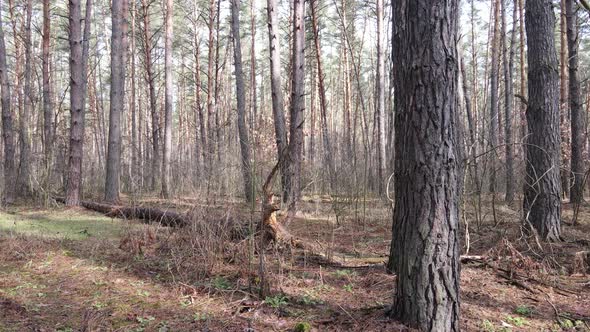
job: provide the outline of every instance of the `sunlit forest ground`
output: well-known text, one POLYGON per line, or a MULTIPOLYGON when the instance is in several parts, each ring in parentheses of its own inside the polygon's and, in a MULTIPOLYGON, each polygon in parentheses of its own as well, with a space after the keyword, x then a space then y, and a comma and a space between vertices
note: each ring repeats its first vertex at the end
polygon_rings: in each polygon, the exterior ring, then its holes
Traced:
MULTIPOLYGON (((57 205, 48 209, 19 207, 0 214, 0 331, 391 331, 407 329, 386 317, 385 312, 393 301, 395 278, 385 270, 391 235, 391 206, 379 200, 363 201, 316 196, 305 197, 300 217, 287 226, 293 235, 313 245, 311 249, 267 250, 265 254, 266 278, 271 281, 272 296, 258 298, 260 259, 248 234, 260 220, 260 210, 221 198, 206 203, 189 198, 168 201, 145 199, 127 203, 173 209, 192 216, 193 225, 176 230, 131 220, 115 219, 79 208, 65 209, 57 205)), ((482 221, 476 222, 473 198, 465 201, 465 219, 468 223, 469 253, 464 240, 461 276, 462 329, 468 331, 590 331, 590 277, 580 253, 590 250, 590 207, 581 207, 578 225, 572 226, 573 208, 564 204, 564 243, 541 244, 521 231, 518 209, 492 203, 490 197, 482 197, 482 221)), ((466 226, 461 223, 462 238, 467 239, 466 226)))

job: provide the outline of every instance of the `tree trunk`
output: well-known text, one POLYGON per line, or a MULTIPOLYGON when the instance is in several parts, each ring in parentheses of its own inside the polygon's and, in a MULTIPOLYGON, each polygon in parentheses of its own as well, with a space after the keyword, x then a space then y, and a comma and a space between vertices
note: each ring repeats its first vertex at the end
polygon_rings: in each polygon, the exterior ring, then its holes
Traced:
POLYGON ((527 139, 526 174, 524 196, 524 212, 525 222, 532 225, 543 239, 553 241, 560 241, 561 199, 560 160, 560 142, 559 81, 558 62, 554 38, 555 19, 551 0, 539 0, 537 1, 526 1, 526 26, 528 53, 528 86, 529 102, 526 114, 529 132, 527 139))
POLYGON ((108 202, 117 202, 119 197, 121 166, 121 125, 122 121, 121 117, 124 110, 125 98, 125 74, 127 54, 127 36, 128 26, 127 21, 128 5, 127 0, 112 0, 112 26, 111 49, 111 78, 110 101, 108 148, 106 168, 105 199, 108 202))
POLYGON ((296 212, 297 206, 301 193, 301 179, 304 119, 303 114, 305 107, 305 81, 304 60, 305 38, 305 27, 304 23, 305 9, 305 4, 304 0, 294 0, 293 6, 294 16, 292 29, 293 29, 292 71, 291 79, 292 83, 291 92, 290 121, 290 139, 288 152, 289 170, 289 219, 293 218, 296 212))
MULTIPOLYGON (((213 165, 215 154, 216 141, 214 140, 215 130, 215 106, 214 93, 216 81, 214 81, 215 75, 214 71, 215 67, 214 65, 215 49, 215 19, 217 15, 216 8, 216 0, 210 0, 209 17, 208 27, 209 31, 208 38, 208 51, 207 84, 207 121, 208 119, 207 128, 208 151, 207 160, 205 161, 206 169, 206 175, 208 179, 212 179, 213 165)), ((209 189, 210 183, 212 181, 207 181, 208 184, 207 189, 209 189)))
POLYGON ((54 133, 54 109, 51 85, 50 62, 50 45, 51 24, 50 9, 50 0, 43 0, 43 25, 42 48, 43 103, 44 125, 44 164, 48 181, 51 179, 51 170, 53 155, 54 133))
POLYGON ((2 119, 2 132, 4 148, 4 188, 2 200, 4 204, 13 204, 15 197, 16 168, 15 165, 15 135, 13 125, 13 112, 11 106, 10 83, 8 75, 7 58, 4 34, 2 23, 2 18, 1 7, 2 2, 0 0, 0 73, 1 95, 2 119))
POLYGON ((457 49, 459 14, 458 0, 399 0, 393 2, 393 55, 395 75, 396 128, 395 175, 395 197, 394 222, 392 246, 396 248, 394 266, 398 276, 396 299, 391 315, 405 324, 423 331, 459 331, 459 206, 462 176, 462 148, 460 142, 458 108, 458 58, 457 49))
POLYGON ((19 173, 17 179, 17 192, 20 197, 28 197, 32 194, 31 187, 31 149, 30 134, 29 130, 33 99, 32 92, 32 44, 31 31, 32 9, 32 0, 27 0, 26 5, 26 12, 25 35, 24 41, 25 49, 25 63, 24 78, 25 82, 24 89, 24 107, 22 107, 19 122, 19 140, 20 146, 19 173))
POLYGON ((86 0, 86 6, 84 31, 82 35, 82 21, 80 0, 69 0, 69 33, 70 55, 70 142, 68 164, 66 194, 66 206, 77 206, 80 204, 82 185, 82 167, 84 136, 86 81, 87 81, 86 70, 89 48, 90 23, 92 4, 92 0, 86 0))
POLYGON ((498 81, 499 73, 499 62, 500 18, 500 0, 494 0, 494 14, 493 33, 491 49, 492 53, 491 63, 490 84, 490 100, 491 104, 490 113, 489 144, 489 149, 493 151, 489 160, 490 170, 489 185, 490 193, 495 194, 496 192, 497 161, 498 155, 496 150, 498 147, 498 141, 499 97, 498 81))
POLYGON ((377 123, 378 131, 377 135, 378 155, 378 185, 379 193, 383 194, 385 190, 385 174, 386 169, 385 132, 385 59, 385 34, 383 20, 384 13, 383 0, 377 0, 377 87, 376 91, 377 95, 377 123))
POLYGON ((315 55, 317 64, 318 80, 318 85, 320 101, 320 116, 321 114, 320 125, 322 134, 323 144, 324 158, 328 168, 328 174, 330 179, 329 184, 333 185, 336 179, 333 153, 328 130, 327 106, 328 108, 326 93, 321 55, 321 48, 318 21, 318 5, 317 0, 311 0, 310 3, 312 19, 312 27, 314 38, 315 55))
MULTIPOLYGON (((560 75, 560 98, 559 102, 560 114, 561 144, 560 144, 562 163, 565 165, 569 164, 568 156, 569 152, 568 150, 569 146, 568 123, 569 114, 568 101, 568 54, 567 37, 565 0, 560 0, 560 29, 559 33, 560 37, 560 57, 559 61, 560 75)), ((561 172, 562 189, 564 197, 569 197, 569 181, 570 175, 568 170, 565 168, 560 170, 561 172)))
POLYGON ((582 202, 584 197, 584 176, 585 170, 583 158, 584 152, 584 136, 585 128, 584 113, 582 108, 578 70, 578 46, 577 15, 574 0, 566 0, 565 4, 567 19, 567 40, 569 55, 569 100, 571 119, 571 182, 571 186, 570 201, 574 204, 578 204, 582 202))
POLYGON ((142 136, 140 130, 138 135, 137 116, 138 111, 136 105, 136 87, 137 89, 136 80, 136 1, 131 1, 131 8, 130 12, 131 16, 131 40, 130 44, 131 60, 131 71, 130 75, 131 81, 131 93, 130 100, 131 122, 131 166, 132 176, 131 180, 132 190, 135 192, 141 171, 140 170, 141 168, 139 164, 141 144, 138 144, 138 136, 142 136))
POLYGON ((245 91, 244 76, 242 66, 241 41, 239 21, 240 0, 232 0, 231 15, 231 25, 234 47, 234 61, 236 81, 237 110, 238 114, 237 124, 240 146, 241 156, 242 172, 244 183, 244 190, 247 202, 252 202, 254 198, 253 186, 251 169, 250 150, 250 146, 247 126, 246 128, 245 91))
MULTIPOLYGON (((268 27, 269 33, 270 66, 271 76, 271 82, 272 104, 277 154, 277 160, 282 159, 287 147, 287 136, 285 120, 283 92, 281 85, 281 64, 279 31, 278 12, 278 5, 277 0, 267 0, 268 27)), ((287 197, 288 171, 287 169, 288 163, 282 162, 280 167, 281 175, 281 185, 283 197, 287 197)))
POLYGON ((507 37, 506 8, 506 0, 501 0, 502 10, 502 38, 504 78, 505 86, 505 135, 506 181, 505 202, 510 205, 514 200, 515 187, 514 170, 514 153, 512 123, 513 104, 514 94, 513 80, 514 60, 514 53, 516 42, 516 34, 517 6, 514 6, 513 15, 513 28, 510 41, 509 50, 507 49, 505 38, 507 37))
POLYGON ((172 130, 173 96, 172 91, 173 87, 172 76, 172 49, 173 27, 172 12, 173 14, 173 0, 166 0, 165 27, 165 121, 164 146, 162 178, 162 195, 165 199, 170 197, 170 170, 172 143, 172 130))
POLYGON ((142 0, 143 30, 143 42, 146 74, 149 93, 149 104, 151 116, 152 128, 152 165, 150 186, 152 191, 156 190, 160 173, 160 145, 159 141, 160 131, 160 118, 158 113, 155 86, 155 78, 152 60, 152 36, 150 30, 151 25, 149 7, 151 3, 148 3, 148 0, 142 0))

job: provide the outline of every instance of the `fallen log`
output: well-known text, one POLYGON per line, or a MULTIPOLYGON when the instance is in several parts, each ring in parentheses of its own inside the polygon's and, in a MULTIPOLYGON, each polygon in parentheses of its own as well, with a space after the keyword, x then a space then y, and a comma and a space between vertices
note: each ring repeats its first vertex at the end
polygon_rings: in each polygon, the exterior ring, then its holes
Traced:
MULTIPOLYGON (((102 213, 110 217, 125 219, 140 219, 150 223, 159 223, 165 226, 174 227, 183 227, 189 224, 189 218, 182 214, 173 211, 147 207, 133 207, 114 205, 88 201, 81 201, 80 205, 87 209, 102 213)), ((65 203, 64 198, 57 198, 56 201, 61 203, 65 203)))

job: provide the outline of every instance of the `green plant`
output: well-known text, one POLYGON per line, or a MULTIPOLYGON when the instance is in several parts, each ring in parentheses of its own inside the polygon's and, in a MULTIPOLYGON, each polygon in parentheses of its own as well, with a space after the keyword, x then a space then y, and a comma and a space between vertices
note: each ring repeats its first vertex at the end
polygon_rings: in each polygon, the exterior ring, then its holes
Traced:
POLYGON ((482 326, 481 327, 483 331, 488 332, 495 332, 495 328, 493 323, 486 319, 482 322, 482 326))
POLYGON ((306 322, 300 322, 296 324, 294 328, 294 332, 309 332, 311 331, 311 327, 310 323, 306 322))
POLYGON ((516 317, 508 316, 506 318, 507 322, 517 327, 523 327, 524 325, 528 325, 528 321, 524 318, 520 317, 516 317))
POLYGON ((212 282, 213 287, 216 289, 223 290, 227 290, 231 288, 231 284, 230 283, 226 278, 222 277, 215 277, 212 282))
POLYGON ((100 302, 94 302, 92 305, 94 308, 99 309, 99 310, 104 308, 107 307, 107 304, 100 302))
POLYGON ((348 292, 352 293, 353 291, 353 285, 351 284, 346 284, 348 285, 344 285, 343 288, 345 290, 348 292))
POLYGON ((208 319, 208 315, 205 313, 194 313, 192 318, 194 322, 204 321, 208 319))
POLYGON ((346 277, 350 277, 355 275, 355 273, 349 270, 338 270, 334 272, 334 274, 335 276, 341 278, 346 277))
POLYGON ((533 309, 527 306, 523 305, 520 305, 516 307, 517 308, 513 311, 517 314, 524 316, 530 317, 533 313, 533 309))
POLYGON ((266 297, 264 302, 273 308, 278 309, 288 304, 288 299, 283 295, 278 295, 270 297, 266 297))

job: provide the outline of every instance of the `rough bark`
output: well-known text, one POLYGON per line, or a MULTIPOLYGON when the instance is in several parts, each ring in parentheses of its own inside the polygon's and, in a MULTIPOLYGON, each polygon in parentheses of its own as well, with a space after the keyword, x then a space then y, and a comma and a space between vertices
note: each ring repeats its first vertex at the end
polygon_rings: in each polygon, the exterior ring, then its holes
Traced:
POLYGON ((49 180, 51 177, 51 165, 53 157, 54 133, 54 116, 53 93, 51 83, 50 63, 51 49, 50 37, 51 33, 50 0, 43 0, 43 23, 42 46, 42 75, 43 103, 44 127, 44 161, 46 172, 46 176, 49 180))
POLYGON ((305 38, 305 25, 304 21, 305 11, 305 4, 304 0, 294 0, 293 6, 294 15, 292 29, 293 29, 292 68, 291 79, 292 83, 291 90, 290 121, 290 139, 288 151, 289 171, 289 217, 292 218, 296 212, 297 206, 301 193, 301 175, 302 163, 304 114, 305 104, 305 81, 304 60, 305 38))
POLYGON ((583 201, 584 187, 584 176, 585 170, 583 158, 584 152, 584 136, 585 128, 584 113, 582 109, 578 68, 579 57, 578 56, 578 47, 577 15, 574 0, 566 0, 565 5, 567 20, 567 43, 569 55, 569 102, 571 118, 571 163, 570 167, 571 175, 571 186, 570 201, 575 204, 579 204, 583 201))
POLYGON ((162 176, 162 195, 165 199, 170 197, 170 168, 172 148, 172 129, 173 97, 172 88, 173 90, 172 63, 172 49, 173 27, 172 12, 173 14, 173 0, 166 0, 165 25, 165 105, 164 146, 162 176))
POLYGON ((105 193, 105 200, 108 202, 117 202, 119 198, 121 167, 121 133, 122 115, 124 111, 125 97, 125 74, 127 54, 127 34, 128 26, 127 22, 128 4, 127 0, 112 0, 112 25, 111 48, 111 80, 108 146, 106 168, 105 193))
POLYGON ((71 206, 76 206, 80 204, 82 185, 82 166, 85 123, 85 102, 87 81, 86 70, 89 48, 90 23, 92 4, 92 0, 86 0, 86 6, 85 19, 82 20, 80 0, 69 0, 69 33, 70 55, 70 144, 68 156, 68 163, 66 193, 66 205, 71 206), (83 34, 82 32, 81 21, 85 21, 83 34))
MULTIPOLYGON (((559 102, 560 114, 560 121, 561 137, 562 141, 560 145, 562 162, 565 165, 570 164, 568 147, 570 147, 569 140, 569 125, 568 80, 568 51, 566 27, 566 17, 565 0, 560 0, 560 28, 559 32, 560 40, 559 66, 560 70, 560 81, 559 85, 560 91, 560 98, 559 102)), ((571 176, 567 168, 562 168, 561 173, 562 189, 564 197, 569 197, 570 193, 569 180, 571 176)))
MULTIPOLYGON (((280 160, 287 146, 287 136, 285 120, 283 91, 281 85, 281 67, 280 44, 278 13, 278 4, 277 0, 267 0, 267 6, 269 38, 270 62, 271 81, 272 107, 274 123, 276 145, 277 151, 277 160, 280 160)), ((287 197, 288 172, 286 167, 288 163, 281 163, 280 169, 281 173, 281 185, 283 197, 287 197)))
POLYGON ((555 26, 555 19, 551 0, 539 0, 537 1, 526 1, 526 28, 528 52, 528 90, 529 100, 526 114, 529 134, 527 138, 526 173, 524 195, 524 214, 526 225, 532 225, 543 239, 553 241, 560 240, 561 198, 560 161, 560 142, 559 77, 558 61, 553 33, 555 26))
POLYGON ((462 175, 462 150, 459 132, 458 78, 459 64, 457 49, 459 14, 458 0, 399 0, 393 2, 393 57, 395 74, 395 170, 395 197, 394 222, 392 246, 396 248, 393 254, 397 257, 394 266, 398 276, 396 298, 391 315, 405 324, 423 331, 459 331, 459 243, 458 239, 460 190, 462 175))
POLYGON ((15 155, 15 135, 13 125, 13 112, 11 106, 11 102, 10 85, 8 73, 6 48, 5 43, 1 9, 2 0, 0 3, 0 73, 1 95, 2 121, 2 133, 4 148, 4 187, 2 200, 4 204, 13 204, 15 197, 15 182, 16 178, 15 155))
POLYGON ((514 6, 513 15, 513 29, 511 33, 510 42, 508 47, 505 39, 507 38, 506 7, 506 0, 501 0, 502 10, 502 37, 503 59, 505 98, 505 119, 504 123, 505 141, 506 175, 505 202, 510 205, 514 200, 515 191, 514 164, 514 150, 513 139, 512 120, 514 93, 513 79, 514 63, 514 51, 516 43, 516 30, 517 6, 514 6))

